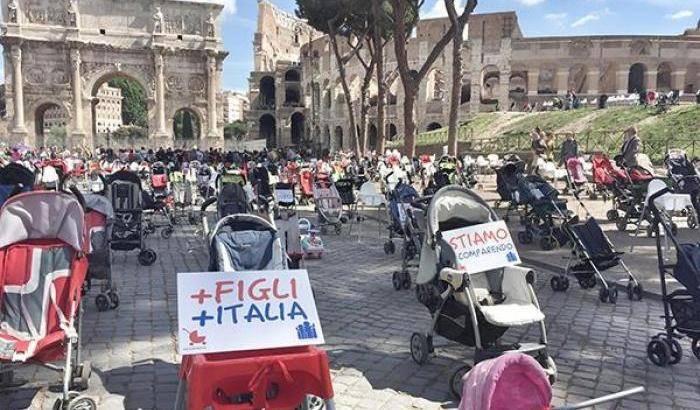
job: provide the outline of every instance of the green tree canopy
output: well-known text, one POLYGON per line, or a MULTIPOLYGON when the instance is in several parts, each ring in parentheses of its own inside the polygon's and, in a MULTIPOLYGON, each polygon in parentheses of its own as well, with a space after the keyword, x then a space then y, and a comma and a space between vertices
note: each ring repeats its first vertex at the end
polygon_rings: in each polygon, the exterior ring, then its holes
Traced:
POLYGON ((237 120, 226 125, 224 129, 224 138, 229 139, 234 138, 238 140, 242 139, 248 132, 248 126, 246 122, 241 120, 237 120))
POLYGON ((122 118, 125 125, 132 125, 145 128, 149 127, 147 118, 148 111, 145 91, 138 82, 124 77, 117 77, 108 82, 109 86, 121 89, 123 99, 122 104, 122 118))

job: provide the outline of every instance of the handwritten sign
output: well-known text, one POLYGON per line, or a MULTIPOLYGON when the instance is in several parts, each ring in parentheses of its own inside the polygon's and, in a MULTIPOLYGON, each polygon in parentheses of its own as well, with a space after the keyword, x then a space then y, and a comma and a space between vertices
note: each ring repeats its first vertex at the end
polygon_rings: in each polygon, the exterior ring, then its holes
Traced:
POLYGON ((295 199, 293 191, 290 189, 276 189, 274 193, 276 200, 278 204, 290 204, 294 203, 295 199))
POLYGON ((307 272, 303 270, 220 273, 179 273, 177 278, 178 310, 178 341, 179 353, 183 355, 234 351, 253 350, 323 344, 324 339, 307 272))
POLYGON ((495 222, 477 225, 445 232, 442 234, 443 238, 455 252, 457 269, 461 270, 469 274, 473 274, 486 271, 519 264, 521 263, 517 250, 505 222, 495 222))

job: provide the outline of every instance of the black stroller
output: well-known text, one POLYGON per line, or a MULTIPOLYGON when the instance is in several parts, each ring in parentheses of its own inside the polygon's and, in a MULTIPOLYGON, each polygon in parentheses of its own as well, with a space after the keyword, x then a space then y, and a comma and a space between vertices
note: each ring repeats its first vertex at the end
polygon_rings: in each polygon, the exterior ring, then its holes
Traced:
POLYGON ((425 235, 427 210, 432 197, 421 197, 412 202, 409 206, 404 206, 405 217, 402 224, 403 238, 403 242, 401 251, 402 257, 402 264, 401 271, 395 271, 392 276, 392 283, 395 290, 410 289, 411 285, 411 278, 408 268, 419 268, 418 263, 423 242, 425 235))
POLYGON ((696 229, 700 224, 698 218, 700 215, 700 175, 697 170, 689 160, 684 152, 670 152, 667 156, 665 161, 669 176, 677 193, 690 195, 695 208, 686 210, 687 216, 687 224, 690 229, 696 229))
POLYGON ((508 208, 504 217, 504 221, 509 222, 510 213, 517 210, 519 204, 517 190, 518 192, 518 182, 522 177, 525 171, 525 162, 520 159, 517 155, 510 155, 505 158, 502 166, 495 169, 496 174, 497 192, 501 198, 495 202, 495 208, 499 208, 502 203, 508 203, 508 208))
POLYGON ((139 250, 138 261, 142 266, 151 266, 157 259, 157 252, 145 246, 146 231, 142 203, 142 192, 141 181, 136 173, 123 170, 107 177, 107 196, 113 207, 115 218, 112 234, 111 249, 118 251, 126 251, 139 250))
POLYGON ((521 244, 529 244, 533 242, 535 237, 539 238, 540 245, 543 250, 551 250, 564 245, 568 242, 568 237, 562 233, 561 224, 571 216, 565 200, 559 198, 559 192, 540 176, 532 175, 518 178, 518 188, 515 196, 517 204, 524 205, 525 209, 521 217, 521 223, 524 227, 524 231, 518 232, 518 239, 521 244))
POLYGON ((357 218, 357 198, 355 192, 355 181, 351 179, 340 179, 335 182, 335 186, 341 199, 342 206, 347 208, 347 216, 342 216, 341 221, 345 222, 349 219, 357 218))
POLYGON ((35 182, 35 175, 32 171, 17 163, 11 163, 0 169, 0 206, 9 198, 17 194, 30 191, 32 189, 35 182))
POLYGON ((677 238, 673 233, 666 218, 663 218, 655 204, 655 200, 670 190, 666 189, 658 192, 650 197, 650 207, 653 217, 653 225, 655 232, 663 304, 664 308, 664 331, 653 337, 647 347, 648 358, 656 365, 662 367, 679 363, 682 358, 682 350, 679 341, 685 335, 691 338, 691 349, 696 358, 700 360, 700 244, 680 244, 677 238), (660 233, 662 227, 678 253, 676 264, 668 264, 664 254, 662 241, 660 233), (685 288, 668 293, 666 279, 668 274, 673 277, 685 288))
POLYGON ((572 243, 572 253, 568 260, 565 274, 553 277, 549 283, 554 291, 566 291, 569 287, 569 279, 567 275, 573 273, 582 289, 592 289, 600 281, 599 299, 603 302, 616 303, 618 296, 617 283, 608 280, 602 273, 618 268, 614 272, 621 273, 627 277, 621 281, 627 281, 627 295, 630 300, 642 300, 643 288, 622 259, 623 253, 617 251, 612 243, 594 218, 590 217, 585 221, 580 223, 575 219, 565 221, 561 227, 572 243))

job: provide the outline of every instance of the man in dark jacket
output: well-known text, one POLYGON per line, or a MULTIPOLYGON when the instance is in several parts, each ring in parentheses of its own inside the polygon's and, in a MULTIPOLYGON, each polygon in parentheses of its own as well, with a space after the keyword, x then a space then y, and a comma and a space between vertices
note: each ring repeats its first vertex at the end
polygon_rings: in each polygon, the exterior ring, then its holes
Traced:
POLYGON ((579 151, 578 144, 573 133, 568 134, 566 139, 563 143, 561 148, 560 157, 560 165, 565 164, 568 159, 580 156, 579 155, 579 151))

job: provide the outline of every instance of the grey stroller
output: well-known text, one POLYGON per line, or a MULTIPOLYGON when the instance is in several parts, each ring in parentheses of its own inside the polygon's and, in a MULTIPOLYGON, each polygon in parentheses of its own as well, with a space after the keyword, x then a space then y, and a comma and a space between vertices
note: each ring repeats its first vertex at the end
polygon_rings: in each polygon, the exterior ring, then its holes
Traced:
MULTIPOLYGON (((556 376, 556 365, 547 352, 547 339, 544 321, 545 315, 540 309, 538 300, 534 292, 535 274, 532 270, 517 266, 512 266, 475 274, 469 274, 457 269, 456 257, 452 248, 442 237, 442 233, 461 228, 498 221, 499 217, 487 203, 473 191, 455 185, 441 188, 435 195, 428 209, 426 238, 423 243, 417 280, 419 300, 429 309, 433 322, 427 333, 414 333, 411 338, 410 348, 412 357, 418 364, 424 364, 434 351, 433 338, 435 333, 441 336, 464 345, 475 347, 474 363, 516 351, 534 356, 543 367, 553 383, 556 376), (500 339, 511 326, 526 326, 538 323, 541 333, 539 343, 503 344, 500 339)), ((465 364, 451 376, 450 391, 459 398, 462 376, 472 368, 465 364)))
POLYGON ((86 283, 90 289, 96 280, 100 282, 100 292, 94 299, 99 312, 117 308, 119 304, 119 297, 112 281, 112 272, 110 244, 115 214, 112 205, 105 196, 94 194, 84 195, 86 212, 86 230, 89 247, 88 252, 89 265, 86 283))

